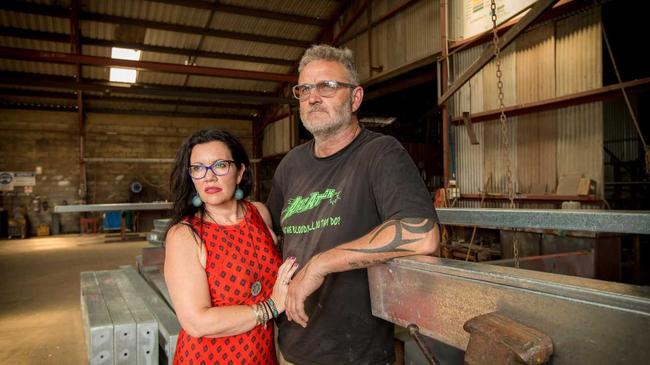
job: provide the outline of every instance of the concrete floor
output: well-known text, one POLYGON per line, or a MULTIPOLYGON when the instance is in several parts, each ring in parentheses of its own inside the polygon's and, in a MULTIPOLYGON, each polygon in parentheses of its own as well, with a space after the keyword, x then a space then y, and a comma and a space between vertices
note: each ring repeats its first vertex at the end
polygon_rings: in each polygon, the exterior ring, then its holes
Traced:
POLYGON ((104 243, 104 234, 89 235, 66 235, 18 240, 0 240, 0 364, 86 364, 86 349, 80 310, 80 293, 79 272, 113 269, 125 264, 135 265, 135 258, 148 243, 143 241, 104 243))

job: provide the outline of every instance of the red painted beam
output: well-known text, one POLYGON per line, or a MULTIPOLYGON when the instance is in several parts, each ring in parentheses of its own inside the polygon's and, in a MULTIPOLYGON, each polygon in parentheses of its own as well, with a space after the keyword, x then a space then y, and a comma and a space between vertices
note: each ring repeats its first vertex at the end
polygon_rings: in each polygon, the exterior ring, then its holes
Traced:
POLYGON ((79 64, 110 67, 121 67, 134 69, 185 74, 230 78, 296 83, 298 76, 264 72, 196 66, 190 66, 175 64, 145 61, 136 61, 115 59, 95 56, 67 53, 42 51, 8 47, 0 47, 0 53, 3 58, 18 59, 33 61, 48 62, 71 64, 79 64))
MULTIPOLYGON (((629 91, 633 91, 644 88, 650 88, 650 77, 632 81, 611 85, 596 89, 549 99, 506 107, 503 111, 509 116, 514 116, 540 112, 548 110, 553 110, 566 107, 613 98, 618 96, 622 96, 621 90, 624 88, 629 91)), ((475 113, 470 116, 473 123, 499 119, 500 110, 490 110, 490 111, 475 113)), ((463 117, 453 117, 452 121, 456 126, 463 123, 463 117)))

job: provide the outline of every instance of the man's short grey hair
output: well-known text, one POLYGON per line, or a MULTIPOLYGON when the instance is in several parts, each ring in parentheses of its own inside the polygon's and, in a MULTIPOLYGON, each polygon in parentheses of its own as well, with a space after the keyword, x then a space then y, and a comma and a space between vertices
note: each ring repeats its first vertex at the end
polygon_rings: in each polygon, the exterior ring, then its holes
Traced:
POLYGON ((359 78, 354 61, 353 54, 351 50, 347 48, 338 48, 323 44, 318 45, 314 45, 307 49, 300 61, 298 71, 301 72, 306 65, 313 61, 335 61, 340 63, 346 69, 349 78, 349 82, 359 86, 359 78))

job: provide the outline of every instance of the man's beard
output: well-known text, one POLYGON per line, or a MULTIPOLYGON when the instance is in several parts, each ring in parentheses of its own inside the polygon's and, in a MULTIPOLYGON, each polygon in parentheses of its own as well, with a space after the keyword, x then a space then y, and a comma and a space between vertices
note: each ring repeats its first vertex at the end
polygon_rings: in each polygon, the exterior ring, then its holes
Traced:
POLYGON ((343 127, 350 124, 352 119, 352 102, 351 98, 347 102, 343 103, 340 108, 332 110, 332 115, 330 119, 325 121, 321 120, 320 123, 311 123, 309 119, 311 111, 327 110, 320 105, 315 105, 307 110, 300 110, 301 119, 305 128, 315 137, 320 138, 324 138, 333 135, 343 127))

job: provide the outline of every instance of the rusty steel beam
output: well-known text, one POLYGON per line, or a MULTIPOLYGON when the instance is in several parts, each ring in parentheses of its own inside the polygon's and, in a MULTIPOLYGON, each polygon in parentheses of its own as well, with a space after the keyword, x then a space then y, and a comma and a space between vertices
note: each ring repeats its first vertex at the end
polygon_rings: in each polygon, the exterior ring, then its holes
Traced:
MULTIPOLYGON (((194 51, 190 49, 183 48, 149 45, 139 43, 125 42, 110 40, 98 39, 87 37, 80 37, 81 44, 109 47, 131 48, 144 51, 182 55, 187 55, 192 54, 198 57, 238 61, 256 63, 260 63, 287 66, 293 65, 296 61, 286 59, 243 55, 219 52, 205 51, 194 51)), ((69 43, 69 34, 38 31, 11 27, 0 27, 0 34, 7 36, 19 38, 41 40, 62 43, 69 43)))
POLYGON ((200 0, 148 0, 150 1, 186 7, 198 9, 210 10, 223 13, 235 14, 281 21, 301 24, 312 25, 321 27, 326 25, 327 21, 323 19, 312 17, 261 9, 212 2, 200 0))
POLYGON ((646 287, 519 269, 425 256, 412 256, 392 260, 387 263, 368 268, 369 286, 373 315, 405 327, 415 323, 423 334, 461 350, 466 350, 470 335, 463 328, 464 322, 485 314, 496 312, 544 333, 552 339, 554 346, 553 364, 644 364, 650 359, 650 299, 650 290, 646 287))
MULTIPOLYGON (((84 106, 84 113, 114 114, 129 115, 161 116, 172 117, 202 118, 213 119, 247 120, 250 121, 255 118, 249 115, 222 113, 209 113, 187 112, 152 111, 148 110, 128 109, 100 108, 90 108, 84 106)), ((27 103, 8 101, 0 99, 0 109, 9 109, 30 110, 47 111, 70 112, 80 113, 80 109, 75 105, 63 105, 43 104, 27 103)))
MULTIPOLYGON (((650 88, 650 77, 621 83, 607 86, 587 91, 534 102, 510 106, 504 109, 505 113, 510 116, 522 115, 556 109, 618 97, 622 95, 622 90, 625 89, 630 91, 643 90, 650 88)), ((471 114, 472 123, 494 120, 499 118, 500 110, 491 110, 483 112, 471 114)), ((457 125, 462 124, 463 117, 453 117, 452 122, 457 125)))
POLYGON ((282 74, 263 72, 196 66, 191 66, 158 62, 125 60, 86 55, 57 52, 52 52, 10 47, 0 47, 0 53, 4 58, 19 59, 32 61, 49 62, 71 64, 79 64, 109 67, 113 66, 161 72, 179 73, 183 74, 230 78, 286 82, 292 83, 298 80, 296 76, 282 74))
POLYGON ((248 102, 258 104, 296 104, 294 99, 273 96, 269 93, 240 91, 236 90, 217 89, 193 87, 180 88, 173 86, 146 84, 136 84, 120 86, 109 82, 84 81, 78 84, 70 77, 17 72, 0 72, 0 84, 5 85, 28 86, 99 92, 105 95, 112 94, 125 94, 146 95, 168 97, 179 97, 216 100, 228 100, 238 102, 248 102))
MULTIPOLYGON (((542 15, 546 11, 560 0, 538 0, 529 11, 516 25, 507 31, 505 35, 501 37, 497 46, 501 50, 508 46, 520 34, 532 23, 542 15)), ((447 91, 438 99, 438 104, 441 105, 447 101, 447 99, 457 91, 489 62, 495 57, 494 50, 492 47, 487 47, 479 58, 456 80, 449 86, 447 91)))
MULTIPOLYGON (((311 43, 300 40, 231 31, 212 29, 153 21, 142 19, 131 18, 104 14, 81 11, 79 13, 79 20, 84 21, 93 21, 117 24, 125 24, 154 29, 224 38, 242 40, 260 43, 276 44, 302 48, 308 47, 311 43)), ((69 18, 69 13, 67 9, 59 6, 41 5, 19 2, 2 1, 0 4, 0 10, 6 10, 39 15, 63 18, 69 18)))
MULTIPOLYGON (((9 96, 58 99, 71 100, 76 100, 76 92, 61 92, 8 88, 0 88, 0 96, 9 96)), ((172 102, 177 102, 177 99, 149 98, 131 98, 119 96, 98 96, 85 94, 84 101, 100 101, 117 102, 127 104, 160 104, 167 105, 172 102)), ((186 106, 212 107, 219 108, 228 108, 248 110, 252 111, 259 112, 259 105, 239 103, 231 103, 208 101, 187 100, 182 99, 178 100, 179 105, 186 106)))

